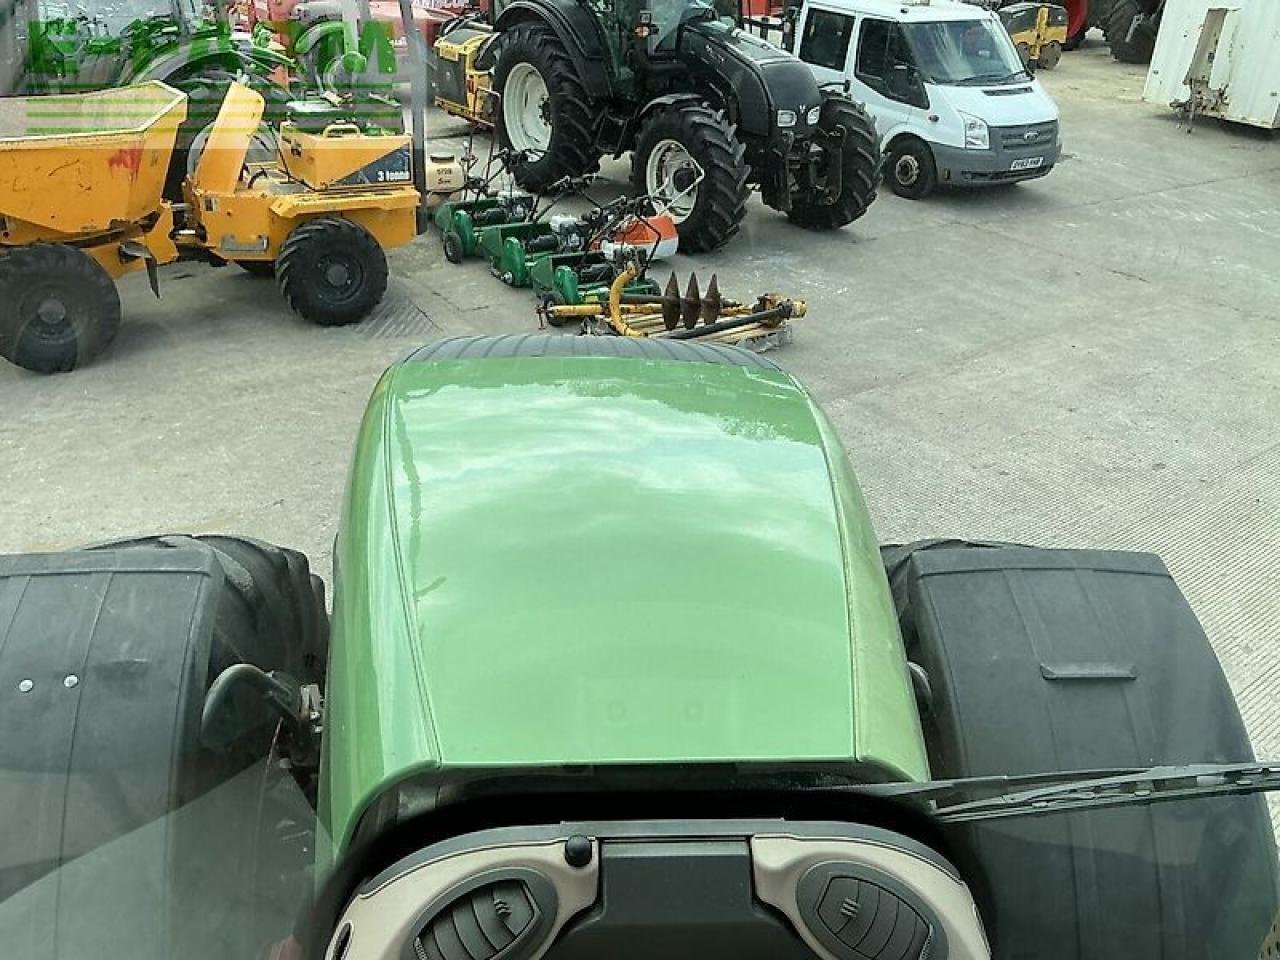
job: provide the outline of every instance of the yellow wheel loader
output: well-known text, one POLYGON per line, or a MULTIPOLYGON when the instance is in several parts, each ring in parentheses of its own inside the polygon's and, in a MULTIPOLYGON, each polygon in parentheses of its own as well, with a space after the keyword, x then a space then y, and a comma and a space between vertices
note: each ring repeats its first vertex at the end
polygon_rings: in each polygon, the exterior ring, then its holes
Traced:
MULTIPOLYGON (((244 85, 232 85, 184 190, 184 203, 170 203, 161 196, 178 129, 186 114, 186 96, 162 83, 152 82, 98 93, 0 100, 0 161, 7 175, 0 179, 0 356, 36 372, 66 371, 86 362, 111 343, 122 314, 114 281, 129 272, 147 270, 153 291, 159 296, 157 266, 188 259, 237 264, 254 273, 274 275, 288 304, 307 320, 326 326, 360 321, 381 299, 388 283, 385 250, 409 243, 418 232, 421 192, 416 187, 409 135, 370 135, 349 122, 318 115, 304 102, 275 132, 262 127, 263 97, 244 85)), ((462 170, 455 161, 434 161, 425 177, 428 193, 446 193, 462 185, 462 170)))

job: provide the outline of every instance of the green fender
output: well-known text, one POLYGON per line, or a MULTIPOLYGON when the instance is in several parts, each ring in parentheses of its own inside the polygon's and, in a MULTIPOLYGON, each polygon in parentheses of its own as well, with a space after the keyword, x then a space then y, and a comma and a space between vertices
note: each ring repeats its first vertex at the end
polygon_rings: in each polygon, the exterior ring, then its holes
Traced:
POLYGON ((314 53, 324 61, 316 65, 316 75, 322 75, 335 58, 342 58, 344 71, 354 75, 364 73, 372 63, 377 74, 392 75, 396 70, 394 48, 389 31, 385 25, 375 22, 365 23, 358 36, 341 20, 329 20, 315 24, 305 30, 295 41, 294 48, 297 56, 301 59, 314 53))
POLYGON ((459 210, 453 214, 452 230, 458 237, 461 243, 461 249, 464 256, 472 256, 476 253, 478 241, 473 219, 469 211, 459 210))
POLYGON ((503 282, 515 287, 523 287, 529 284, 529 273, 526 252, 520 239, 515 237, 508 237, 504 241, 500 258, 494 261, 492 265, 494 270, 503 282))

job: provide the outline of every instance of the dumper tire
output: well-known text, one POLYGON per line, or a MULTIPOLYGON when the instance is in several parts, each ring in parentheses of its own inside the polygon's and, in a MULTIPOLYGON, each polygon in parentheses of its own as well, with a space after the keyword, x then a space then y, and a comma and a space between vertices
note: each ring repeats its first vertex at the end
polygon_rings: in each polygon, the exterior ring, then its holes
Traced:
POLYGON ((275 266, 275 275, 283 296, 294 310, 305 319, 320 326, 337 326, 355 323, 365 318, 384 297, 388 280, 388 267, 385 253, 375 237, 361 225, 339 217, 322 217, 306 221, 293 230, 283 245, 275 266))
POLYGON ((824 230, 840 228, 860 218, 875 200, 882 173, 879 139, 874 121, 861 106, 842 96, 826 95, 820 113, 819 128, 828 132, 838 127, 844 130, 844 138, 841 153, 841 191, 833 204, 820 204, 813 197, 793 196, 788 218, 793 223, 809 229, 824 230))
POLYGON ((513 70, 522 64, 532 67, 545 85, 548 95, 545 107, 549 112, 550 137, 540 156, 530 157, 510 165, 513 177, 522 188, 535 192, 544 190, 564 177, 576 177, 599 170, 600 153, 595 144, 596 109, 579 72, 563 41, 546 25, 533 22, 518 23, 499 36, 494 73, 494 90, 500 95, 494 119, 498 145, 505 148, 525 148, 525 143, 513 143, 508 127, 503 97, 513 70))
POLYGON ((19 366, 38 373, 68 372, 96 357, 116 338, 121 320, 121 305, 116 285, 100 264, 81 250, 60 244, 36 244, 0 253, 0 302, 6 306, 0 317, 0 356, 19 366))
POLYGON ((656 108, 643 122, 633 154, 633 183, 637 194, 650 194, 654 191, 647 172, 651 153, 665 142, 675 141, 702 170, 703 179, 696 187, 694 205, 687 215, 676 223, 681 252, 707 252, 723 246, 737 234, 746 213, 749 168, 745 159, 745 147, 736 135, 736 125, 729 122, 724 112, 701 102, 687 101, 656 108))
POLYGON ((1130 26, 1141 11, 1136 0, 1118 0, 1109 13, 1104 32, 1113 57, 1120 62, 1134 64, 1147 64, 1152 60, 1159 22, 1149 17, 1136 27, 1130 38, 1130 26))

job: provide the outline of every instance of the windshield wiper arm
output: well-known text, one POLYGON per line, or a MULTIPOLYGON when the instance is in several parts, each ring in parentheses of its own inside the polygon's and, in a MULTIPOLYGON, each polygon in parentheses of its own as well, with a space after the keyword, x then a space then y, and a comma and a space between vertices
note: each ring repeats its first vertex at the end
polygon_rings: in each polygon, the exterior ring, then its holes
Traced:
POLYGON ((870 785, 858 792, 892 798, 923 800, 930 803, 934 817, 942 822, 957 823, 1045 814, 1084 809, 1094 809, 1226 795, 1243 795, 1280 790, 1280 764, 1253 763, 1249 764, 1201 764, 1140 769, 1030 775, 1026 777, 984 777, 909 784, 870 785), (979 799, 966 799, 977 794, 990 794, 979 799))
POLYGON ((1025 76, 1029 79, 1031 75, 1025 70, 1020 70, 1001 76, 990 74, 975 75, 952 81, 953 84, 961 85, 981 83, 994 84, 1001 84, 1025 76))

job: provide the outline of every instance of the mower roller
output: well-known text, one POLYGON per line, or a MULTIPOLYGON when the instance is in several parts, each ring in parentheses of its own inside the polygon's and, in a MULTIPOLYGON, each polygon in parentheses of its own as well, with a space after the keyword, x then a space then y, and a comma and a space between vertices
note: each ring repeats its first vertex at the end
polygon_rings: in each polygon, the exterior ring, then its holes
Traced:
MULTIPOLYGON (((0 157, 9 172, 0 187, 0 299, 7 307, 0 319, 0 356, 38 373, 69 370, 98 354, 113 340, 120 322, 120 299, 112 281, 134 271, 147 270, 153 292, 159 297, 158 265, 199 258, 219 266, 233 261, 253 273, 273 273, 286 300, 301 316, 322 326, 358 322, 381 300, 387 284, 386 249, 406 244, 416 235, 421 193, 415 187, 409 137, 401 135, 367 135, 351 123, 332 124, 314 133, 288 120, 279 127, 279 158, 262 164, 246 160, 250 143, 259 133, 265 102, 257 92, 236 83, 230 87, 193 175, 184 184, 185 204, 162 200, 162 188, 186 105, 186 95, 157 81, 132 87, 79 95, 11 99, 5 102, 8 125, 0 139, 0 157)), ((437 193, 461 186, 461 167, 453 163, 434 168, 428 188, 437 193)))
MULTIPOLYGON (((0 792, 7 802, 0 936, 12 957, 135 957, 192 960, 708 960, 1128 960, 1158 957, 1257 958, 1280 898, 1274 838, 1263 791, 1280 789, 1280 765, 1256 762, 1231 691, 1200 625, 1162 562, 1150 554, 942 540, 879 548, 864 498, 834 428, 809 392, 765 356, 682 335, 772 308, 715 305, 714 289, 679 299, 677 328, 664 337, 536 335, 452 338, 416 350, 387 370, 372 392, 358 435, 333 549, 333 614, 301 554, 231 537, 156 537, 58 553, 0 557, 0 792)), ((634 324, 672 307, 647 298, 623 315, 634 324)))

